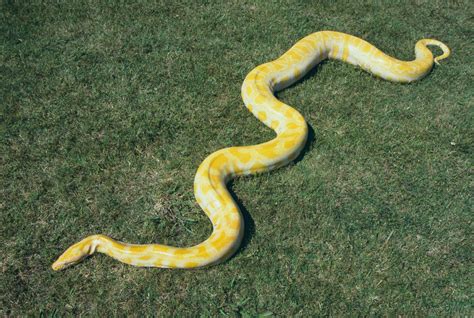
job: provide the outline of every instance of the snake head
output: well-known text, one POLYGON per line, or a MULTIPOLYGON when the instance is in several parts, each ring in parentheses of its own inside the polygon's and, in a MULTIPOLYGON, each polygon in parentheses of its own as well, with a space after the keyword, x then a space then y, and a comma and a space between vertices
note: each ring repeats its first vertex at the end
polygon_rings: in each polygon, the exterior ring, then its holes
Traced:
POLYGON ((94 253, 96 248, 96 244, 93 239, 87 238, 73 245, 66 250, 52 265, 52 269, 56 271, 61 270, 65 268, 75 264, 81 261, 85 258, 94 253))

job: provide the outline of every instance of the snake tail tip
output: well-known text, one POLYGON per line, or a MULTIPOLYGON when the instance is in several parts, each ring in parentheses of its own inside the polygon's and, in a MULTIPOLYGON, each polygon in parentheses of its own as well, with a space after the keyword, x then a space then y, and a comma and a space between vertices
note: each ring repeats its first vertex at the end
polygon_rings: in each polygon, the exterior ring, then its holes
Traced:
POLYGON ((436 57, 434 59, 434 63, 439 66, 442 64, 439 61, 443 60, 448 57, 443 55, 442 56, 436 57))
POLYGON ((443 54, 434 58, 434 63, 437 63, 435 64, 440 65, 440 61, 445 59, 449 57, 451 55, 451 51, 447 45, 446 45, 442 42, 436 40, 432 40, 432 42, 428 44, 437 46, 442 50, 443 54))

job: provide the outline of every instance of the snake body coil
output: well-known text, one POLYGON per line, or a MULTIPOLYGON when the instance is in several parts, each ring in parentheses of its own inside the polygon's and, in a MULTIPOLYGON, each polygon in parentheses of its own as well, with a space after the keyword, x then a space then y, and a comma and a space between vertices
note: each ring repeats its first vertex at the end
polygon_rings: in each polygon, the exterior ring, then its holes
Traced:
POLYGON ((449 56, 450 52, 448 47, 439 41, 431 39, 423 39, 417 42, 415 49, 416 59, 412 61, 400 61, 385 54, 364 40, 347 34, 329 31, 322 31, 311 34, 298 42, 278 59, 258 66, 247 75, 242 86, 242 98, 247 108, 261 121, 276 132, 277 136, 273 140, 257 145, 227 148, 216 151, 205 159, 197 170, 194 183, 194 192, 198 203, 213 223, 213 232, 207 240, 195 246, 183 248, 154 244, 137 245, 119 242, 103 235, 94 235, 86 238, 67 249, 51 267, 56 271, 76 263, 97 251, 108 255, 122 262, 137 266, 177 268, 196 268, 220 262, 231 256, 239 247, 243 234, 243 219, 238 207, 226 188, 226 181, 237 175, 246 175, 269 170, 285 165, 298 156, 306 141, 308 129, 304 118, 298 111, 276 99, 273 93, 290 85, 299 79, 318 63, 327 58, 337 59, 356 65, 373 74, 387 80, 398 82, 410 82, 424 77, 431 69, 433 64, 449 56), (427 45, 439 46, 443 52, 441 56, 434 58, 427 45))

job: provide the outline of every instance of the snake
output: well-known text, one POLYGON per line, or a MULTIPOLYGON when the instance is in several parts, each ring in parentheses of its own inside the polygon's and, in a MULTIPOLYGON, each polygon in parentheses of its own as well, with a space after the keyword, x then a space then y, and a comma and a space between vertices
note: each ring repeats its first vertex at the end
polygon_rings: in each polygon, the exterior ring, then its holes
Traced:
POLYGON ((244 233, 244 220, 238 205, 227 188, 227 182, 237 176, 254 174, 275 169, 283 166, 296 159, 304 147, 308 137, 308 126, 304 118, 297 110, 277 99, 274 94, 298 81, 316 65, 326 59, 340 60, 359 67, 377 77, 394 82, 408 83, 422 78, 430 72, 433 66, 450 55, 450 49, 443 43, 434 39, 420 39, 415 46, 415 59, 411 61, 404 61, 391 57, 361 38, 336 31, 319 31, 304 37, 277 59, 257 66, 245 77, 241 89, 241 96, 246 107, 253 115, 276 133, 276 137, 269 141, 255 145, 230 147, 218 150, 208 156, 198 167, 193 184, 196 201, 211 221, 213 228, 211 235, 202 243, 189 247, 177 247, 158 244, 131 244, 118 241, 104 235, 92 235, 69 247, 52 265, 52 270, 60 270, 77 263, 96 252, 103 253, 121 262, 140 267, 183 268, 187 269, 204 267, 225 261, 239 249, 244 233), (442 55, 434 57, 428 46, 437 46, 443 51, 442 55))

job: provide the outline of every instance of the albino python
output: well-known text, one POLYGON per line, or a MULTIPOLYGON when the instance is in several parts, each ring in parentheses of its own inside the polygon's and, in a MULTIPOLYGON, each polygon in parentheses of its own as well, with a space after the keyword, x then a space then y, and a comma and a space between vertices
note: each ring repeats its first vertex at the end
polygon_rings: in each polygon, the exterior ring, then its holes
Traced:
POLYGON ((136 266, 174 268, 196 268, 224 261, 232 255, 238 248, 243 235, 243 219, 238 207, 226 188, 226 181, 237 175, 248 175, 281 167, 296 158, 304 146, 307 138, 308 128, 304 118, 299 112, 275 98, 274 92, 287 87, 300 79, 312 68, 321 61, 327 58, 337 59, 356 65, 369 72, 384 79, 396 82, 409 82, 420 79, 429 73, 434 64, 450 55, 450 49, 441 42, 431 39, 421 39, 415 46, 416 59, 408 62, 392 58, 362 39, 343 33, 328 31, 320 31, 312 34, 300 40, 284 54, 277 59, 254 68, 246 77, 243 83, 241 93, 246 107, 261 121, 276 132, 277 136, 273 140, 257 145, 225 148, 214 152, 203 161, 196 173, 194 184, 194 192, 198 203, 213 223, 213 232, 207 240, 195 246, 183 248, 156 244, 130 244, 119 242, 103 235, 92 235, 69 247, 52 265, 53 270, 59 270, 76 263, 95 252, 104 253, 122 262, 136 266), (435 58, 426 45, 434 45, 442 48, 443 54, 435 58))

